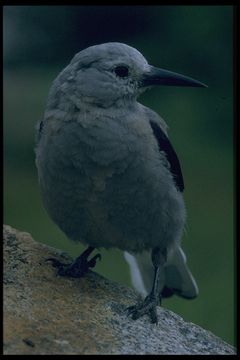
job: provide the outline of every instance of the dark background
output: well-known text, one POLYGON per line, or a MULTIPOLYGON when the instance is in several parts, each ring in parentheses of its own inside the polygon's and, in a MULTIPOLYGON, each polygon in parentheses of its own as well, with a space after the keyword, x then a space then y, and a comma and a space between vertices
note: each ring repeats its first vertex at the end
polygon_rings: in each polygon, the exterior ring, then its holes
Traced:
MULTIPOLYGON (((233 201, 233 153, 232 38, 233 6, 175 6, 4 6, 4 20, 4 222, 19 229, 30 232, 36 240, 64 250, 77 257, 84 247, 71 243, 51 221, 43 208, 39 192, 37 176, 34 160, 34 128, 37 121, 42 118, 49 87, 56 76, 70 61, 74 54, 88 46, 109 41, 123 42, 138 49, 151 64, 193 77, 207 84, 208 89, 163 87, 149 91, 140 97, 140 102, 158 112, 169 125, 169 135, 181 161, 186 188, 184 193, 188 215, 187 229, 183 239, 183 247, 187 254, 189 265, 199 285, 200 293, 197 299, 189 301, 177 297, 164 301, 162 305, 176 312, 186 320, 196 323, 231 343, 235 344, 234 317, 235 313, 234 282, 233 201)), ((129 271, 119 250, 102 251, 102 261, 97 264, 96 271, 111 279, 130 285, 129 271)))

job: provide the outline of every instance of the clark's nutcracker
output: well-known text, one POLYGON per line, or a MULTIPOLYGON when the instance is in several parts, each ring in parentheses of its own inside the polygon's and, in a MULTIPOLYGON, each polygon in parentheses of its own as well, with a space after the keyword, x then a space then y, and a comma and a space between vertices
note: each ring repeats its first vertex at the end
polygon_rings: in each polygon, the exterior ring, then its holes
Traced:
POLYGON ((146 296, 143 302, 129 308, 127 312, 134 320, 147 313, 152 322, 157 322, 156 307, 162 297, 168 297, 175 293, 186 298, 195 298, 198 293, 197 285, 186 264, 186 257, 180 245, 186 217, 183 195, 184 183, 179 160, 168 138, 166 124, 158 114, 137 102, 137 98, 145 89, 154 85, 167 85, 205 87, 202 83, 189 77, 151 66, 139 51, 127 45, 113 42, 90 47, 76 54, 70 63, 57 77, 53 83, 49 94, 44 118, 38 125, 38 141, 36 149, 36 161, 41 192, 45 208, 52 219, 66 235, 69 239, 87 244, 88 248, 71 264, 63 264, 55 259, 50 259, 60 275, 80 277, 91 267, 95 266, 99 254, 88 260, 90 253, 96 248, 119 248, 125 252, 125 258, 130 266, 133 285, 146 296))

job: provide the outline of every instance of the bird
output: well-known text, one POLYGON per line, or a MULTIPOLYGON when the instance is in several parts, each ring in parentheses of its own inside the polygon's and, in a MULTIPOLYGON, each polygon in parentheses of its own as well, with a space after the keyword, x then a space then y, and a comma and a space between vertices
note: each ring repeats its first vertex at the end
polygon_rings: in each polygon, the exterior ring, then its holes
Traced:
POLYGON ((147 315, 152 323, 158 323, 157 307, 161 304, 161 300, 175 294, 193 300, 198 294, 198 286, 187 264, 186 256, 181 245, 181 241, 186 222, 186 208, 183 195, 184 183, 181 167, 178 157, 169 139, 167 125, 160 115, 138 102, 138 97, 147 89, 157 86, 175 86, 208 87, 199 81, 187 76, 150 65, 143 55, 136 49, 126 44, 117 42, 110 42, 90 46, 78 52, 52 83, 48 96, 43 119, 37 124, 36 161, 40 190, 44 206, 53 222, 64 232, 68 239, 86 245, 87 249, 70 264, 65 264, 54 258, 49 259, 57 270, 59 276, 82 277, 101 257, 100 253, 89 259, 94 249, 107 248, 117 248, 123 251, 125 259, 129 265, 133 286, 144 296, 141 301, 127 308, 127 315, 135 320, 147 315))

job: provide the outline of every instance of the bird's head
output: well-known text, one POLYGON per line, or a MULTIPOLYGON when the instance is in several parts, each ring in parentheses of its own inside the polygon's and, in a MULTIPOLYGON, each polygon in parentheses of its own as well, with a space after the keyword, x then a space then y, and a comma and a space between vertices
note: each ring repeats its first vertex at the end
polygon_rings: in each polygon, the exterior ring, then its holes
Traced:
POLYGON ((69 97, 80 103, 86 103, 105 108, 113 106, 122 106, 134 100, 148 87, 155 85, 196 86, 194 87, 200 87, 205 85, 194 79, 149 65, 147 61, 141 53, 134 48, 122 43, 113 42, 89 47, 76 54, 67 68, 59 76, 62 91, 69 97))

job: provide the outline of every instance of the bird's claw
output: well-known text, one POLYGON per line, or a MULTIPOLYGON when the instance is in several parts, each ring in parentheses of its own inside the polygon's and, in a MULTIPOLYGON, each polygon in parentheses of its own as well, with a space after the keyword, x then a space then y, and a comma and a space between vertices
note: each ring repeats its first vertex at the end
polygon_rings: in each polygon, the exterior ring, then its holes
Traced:
POLYGON ((70 274, 70 270, 72 267, 74 263, 65 264, 58 260, 54 258, 48 258, 44 261, 50 261, 53 267, 56 268, 57 268, 57 275, 62 276, 70 276, 77 277, 72 275, 74 274, 70 274))
POLYGON ((96 266, 96 262, 98 258, 100 262, 101 260, 101 254, 97 253, 99 254, 96 254, 93 258, 88 261, 88 267, 90 268, 94 268, 96 266))
POLYGON ((157 308, 158 303, 157 299, 156 299, 150 295, 148 295, 142 303, 137 305, 131 306, 126 309, 127 313, 127 315, 132 317, 133 320, 136 320, 142 316, 146 314, 148 314, 150 317, 152 323, 158 323, 157 308))
POLYGON ((57 275, 62 276, 67 276, 72 277, 79 278, 83 276, 87 273, 88 269, 91 268, 95 267, 97 259, 101 260, 101 256, 100 254, 96 254, 92 259, 88 260, 87 261, 86 250, 82 255, 77 258, 74 262, 69 264, 65 264, 54 258, 49 258, 45 260, 47 261, 51 261, 53 267, 57 268, 57 275))

